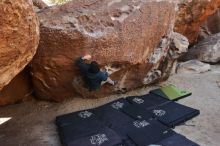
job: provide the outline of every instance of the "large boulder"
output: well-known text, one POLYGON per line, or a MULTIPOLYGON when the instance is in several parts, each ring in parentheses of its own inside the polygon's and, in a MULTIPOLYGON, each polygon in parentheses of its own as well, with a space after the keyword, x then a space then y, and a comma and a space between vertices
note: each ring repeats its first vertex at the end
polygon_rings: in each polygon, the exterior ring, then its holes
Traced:
MULTIPOLYGON (((10 82, 19 72, 23 70, 26 65, 31 61, 36 51, 39 41, 39 27, 36 15, 34 13, 32 1, 22 0, 4 0, 0 2, 0 90, 10 82)), ((20 86, 22 85, 17 85, 20 86)))
POLYGON ((201 40, 208 37, 209 36, 213 34, 219 33, 220 31, 220 7, 214 14, 209 17, 201 27, 200 30, 199 36, 199 40, 201 40))
POLYGON ((175 27, 175 31, 182 34, 188 38, 190 42, 190 43, 194 43, 197 39, 199 33, 200 27, 207 19, 210 16, 214 13, 215 13, 218 8, 220 5, 220 0, 181 0, 179 4, 178 3, 179 7, 178 13, 176 18, 175 27))
POLYGON ((0 91, 0 106, 10 104, 16 103, 21 101, 25 100, 30 97, 30 96, 33 92, 33 90, 30 76, 29 72, 27 68, 26 68, 18 74, 11 82, 0 91))
POLYGON ((152 1, 108 0, 104 1, 90 0, 75 0, 60 6, 54 6, 40 11, 38 15, 41 23, 41 38, 39 47, 31 65, 33 82, 36 95, 40 98, 44 99, 60 101, 66 98, 76 96, 77 93, 86 97, 100 97, 119 92, 124 92, 165 78, 169 72, 173 62, 168 56, 169 45, 176 5, 169 1, 152 1), (79 57, 86 54, 91 54, 93 60, 96 60, 101 66, 111 72, 111 78, 118 81, 117 87, 106 84, 101 87, 101 89, 95 92, 89 92, 83 87, 81 79, 82 75, 74 64, 75 60, 79 57))
POLYGON ((204 62, 211 63, 218 63, 220 60, 220 33, 219 33, 212 35, 204 39, 197 44, 190 48, 189 50, 182 58, 185 60, 197 59, 204 62))

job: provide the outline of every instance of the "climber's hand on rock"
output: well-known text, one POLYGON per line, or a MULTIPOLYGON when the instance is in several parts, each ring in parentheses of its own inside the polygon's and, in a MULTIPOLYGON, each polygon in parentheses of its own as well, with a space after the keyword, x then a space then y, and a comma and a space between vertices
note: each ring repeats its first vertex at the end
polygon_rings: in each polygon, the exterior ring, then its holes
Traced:
POLYGON ((113 81, 113 86, 117 85, 118 83, 118 81, 113 81))
POLYGON ((107 72, 108 71, 104 68, 101 68, 102 73, 103 72, 107 72))
POLYGON ((83 56, 82 59, 85 60, 90 60, 92 58, 91 55, 88 54, 88 55, 83 56))

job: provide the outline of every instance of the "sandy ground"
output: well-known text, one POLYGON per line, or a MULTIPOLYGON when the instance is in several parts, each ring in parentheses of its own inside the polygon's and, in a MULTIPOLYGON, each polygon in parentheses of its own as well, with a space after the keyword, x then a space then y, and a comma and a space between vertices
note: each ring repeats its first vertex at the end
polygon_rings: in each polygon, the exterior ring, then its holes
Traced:
MULTIPOLYGON (((2 107, 0 107, 0 118, 7 117, 11 117, 11 120, 3 124, 0 124, 0 146, 61 146, 55 124, 54 123, 55 117, 62 114, 89 108, 96 107, 120 97, 124 97, 130 95, 139 95, 148 93, 149 90, 156 87, 148 87, 133 91, 125 95, 117 95, 101 99, 86 99, 78 98, 70 99, 62 103, 52 103, 41 101, 37 101, 33 100, 18 104, 2 107)), ((193 91, 193 95, 178 102, 199 109, 201 113, 199 116, 187 122, 183 125, 175 128, 176 131, 184 135, 188 138, 203 146, 218 146, 220 143, 220 89, 215 81, 220 80, 220 66, 212 66, 212 71, 202 74, 180 74, 174 75, 167 81, 161 84, 167 84, 171 83, 183 88, 193 91)))

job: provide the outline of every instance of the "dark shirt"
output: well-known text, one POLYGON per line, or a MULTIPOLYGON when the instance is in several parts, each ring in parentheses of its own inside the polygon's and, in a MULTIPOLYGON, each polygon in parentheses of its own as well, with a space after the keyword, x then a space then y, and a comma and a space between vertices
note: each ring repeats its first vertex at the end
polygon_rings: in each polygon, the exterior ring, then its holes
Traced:
POLYGON ((87 87, 91 90, 95 90, 99 88, 100 88, 101 84, 102 81, 106 81, 108 77, 108 73, 106 72, 99 71, 98 73, 93 73, 89 72, 90 64, 86 64, 82 58, 81 56, 80 58, 76 60, 76 64, 79 68, 81 72, 84 76, 87 87))

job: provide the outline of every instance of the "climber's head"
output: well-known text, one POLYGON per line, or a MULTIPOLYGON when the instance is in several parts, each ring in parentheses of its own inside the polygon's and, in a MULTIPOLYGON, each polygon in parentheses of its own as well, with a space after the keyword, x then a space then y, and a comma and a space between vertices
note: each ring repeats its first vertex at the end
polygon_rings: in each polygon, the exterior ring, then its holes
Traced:
POLYGON ((97 62, 96 61, 92 61, 90 65, 89 72, 92 73, 98 73, 100 70, 100 68, 97 62))

